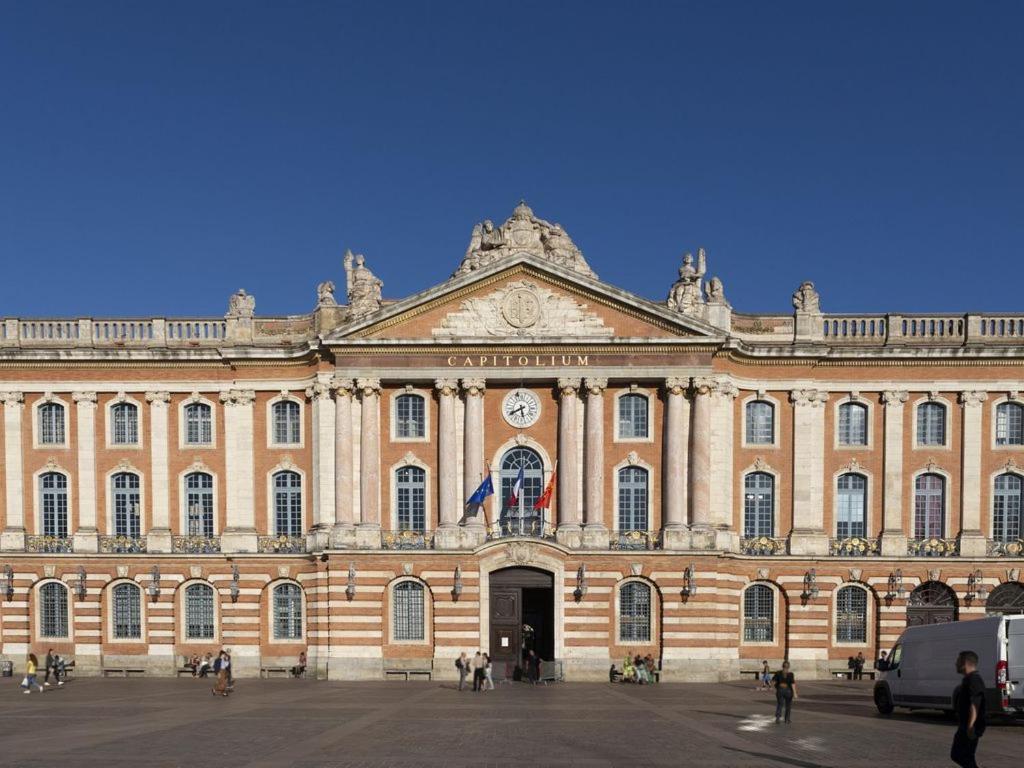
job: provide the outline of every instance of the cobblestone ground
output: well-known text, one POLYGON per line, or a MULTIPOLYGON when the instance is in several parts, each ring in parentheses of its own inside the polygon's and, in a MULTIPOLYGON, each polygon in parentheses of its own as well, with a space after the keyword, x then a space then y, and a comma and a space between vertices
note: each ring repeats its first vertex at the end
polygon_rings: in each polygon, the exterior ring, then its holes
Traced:
MULTIPOLYGON (((510 683, 486 694, 461 693, 448 684, 418 682, 342 683, 285 680, 263 681, 240 680, 232 698, 213 697, 204 680, 82 680, 26 697, 9 678, 0 687, 0 766, 79 766, 119 768, 146 766, 347 768, 501 766, 584 766, 591 768, 658 766, 934 767, 946 765, 953 726, 937 712, 877 717, 870 699, 870 683, 831 682, 803 683, 791 726, 773 724, 774 696, 753 690, 750 683, 643 686, 567 684, 538 687, 510 683)), ((1024 721, 994 724, 983 739, 979 762, 985 766, 1020 766, 1024 749, 1024 721)))

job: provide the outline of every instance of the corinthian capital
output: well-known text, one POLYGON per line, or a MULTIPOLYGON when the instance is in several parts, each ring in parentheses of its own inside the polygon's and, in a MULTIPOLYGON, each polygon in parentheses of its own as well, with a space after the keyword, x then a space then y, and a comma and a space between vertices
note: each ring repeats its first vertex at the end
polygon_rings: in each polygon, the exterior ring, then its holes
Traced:
POLYGON ((739 390, 731 379, 720 379, 718 382, 718 395, 723 398, 734 399, 738 396, 739 390))
POLYGON ((94 391, 81 391, 77 392, 73 392, 72 397, 73 401, 83 407, 91 406, 95 407, 97 402, 97 393, 94 391))
POLYGON ((336 396, 340 398, 353 396, 355 387, 354 381, 350 378, 340 377, 335 377, 331 379, 330 386, 333 390, 336 396))
POLYGON ((146 401, 157 407, 164 406, 170 402, 170 393, 166 391, 149 391, 145 393, 146 401))
POLYGON ((690 381, 688 377, 669 377, 665 379, 665 391, 671 395, 684 395, 689 387, 690 381))
POLYGON ((580 387, 581 382, 581 378, 559 378, 557 383, 559 391, 562 396, 569 397, 576 395, 580 387))
POLYGON ((307 387, 304 393, 306 397, 312 400, 317 399, 325 400, 330 398, 331 394, 331 387, 328 383, 320 381, 315 381, 311 386, 307 387))
POLYGON ((965 407, 980 407, 988 398, 988 392, 978 390, 974 391, 964 391, 959 394, 959 402, 965 407))
POLYGON ((247 406, 252 404, 255 399, 255 390, 232 389, 220 393, 219 398, 220 402, 227 406, 247 406))
POLYGON ((362 397, 366 397, 375 395, 379 395, 381 388, 381 382, 379 378, 360 377, 356 379, 356 387, 362 397))
POLYGON ((0 400, 7 408, 20 408, 24 402, 24 395, 22 392, 10 391, 0 392, 0 400))
POLYGON ((829 397, 826 391, 814 389, 800 389, 790 391, 790 399, 792 403, 798 407, 822 407, 829 397))
POLYGON ((894 407, 901 406, 909 399, 909 392, 905 390, 887 390, 882 393, 881 399, 883 404, 888 407, 894 407))
POLYGON ((588 377, 583 380, 583 386, 589 394, 600 395, 607 388, 608 382, 607 378, 601 377, 588 377))
POLYGON ((439 378, 435 380, 435 388, 438 392, 440 396, 455 396, 458 392, 458 380, 453 378, 439 378))
POLYGON ((462 379, 461 383, 463 390, 467 396, 482 396, 486 389, 486 379, 479 377, 475 378, 468 378, 462 379))
POLYGON ((719 383, 715 378, 708 376, 702 376, 693 378, 693 387, 695 394, 702 396, 708 396, 718 391, 719 383))

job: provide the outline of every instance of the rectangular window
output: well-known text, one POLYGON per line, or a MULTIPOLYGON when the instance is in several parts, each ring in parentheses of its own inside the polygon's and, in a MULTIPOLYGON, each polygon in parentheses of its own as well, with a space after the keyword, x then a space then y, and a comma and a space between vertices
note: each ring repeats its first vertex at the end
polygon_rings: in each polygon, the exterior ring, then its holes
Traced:
POLYGON ((839 406, 839 444, 846 446, 862 446, 867 445, 867 408, 863 405, 855 403, 846 403, 839 406))
POLYGON ((753 445, 771 445, 774 441, 774 411, 771 403, 762 401, 755 401, 747 404, 746 409, 746 443, 753 445))
POLYGON ((648 435, 648 400, 646 396, 635 394, 626 394, 618 398, 619 418, 619 438, 624 439, 646 439, 648 435))
POLYGON ((39 407, 38 411, 39 423, 39 435, 40 443, 46 445, 64 445, 65 438, 64 407, 58 404, 50 403, 39 407))
POLYGON ((405 439, 420 438, 425 437, 425 402, 422 396, 411 394, 399 396, 396 401, 396 427, 395 431, 396 437, 405 439))
POLYGON ((111 408, 113 422, 112 443, 119 445, 138 445, 138 409, 132 403, 118 403, 111 408))
POLYGON ((946 408, 940 403, 925 403, 918 406, 917 443, 922 446, 944 446, 946 442, 946 408))

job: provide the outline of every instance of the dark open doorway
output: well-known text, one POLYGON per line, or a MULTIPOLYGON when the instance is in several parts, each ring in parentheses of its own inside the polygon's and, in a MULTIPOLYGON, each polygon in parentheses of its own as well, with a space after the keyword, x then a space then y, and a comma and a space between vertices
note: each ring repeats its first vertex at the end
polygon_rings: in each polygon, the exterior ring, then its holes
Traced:
POLYGON ((554 586, 552 573, 530 568, 508 568, 490 573, 490 652, 496 677, 511 675, 515 667, 522 664, 523 658, 531 649, 543 660, 554 660, 554 586))

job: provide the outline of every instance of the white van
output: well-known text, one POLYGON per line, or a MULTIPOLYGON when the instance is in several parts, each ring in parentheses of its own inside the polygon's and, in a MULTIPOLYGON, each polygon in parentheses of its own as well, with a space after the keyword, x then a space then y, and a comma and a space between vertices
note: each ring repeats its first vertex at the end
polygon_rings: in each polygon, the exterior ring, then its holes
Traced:
POLYGON ((895 707, 940 709, 950 712, 954 710, 953 695, 962 678, 957 674, 955 664, 957 656, 962 650, 974 651, 979 657, 978 671, 985 683, 988 713, 1024 714, 1024 616, 992 616, 980 619, 912 627, 906 629, 881 667, 874 689, 874 700, 879 713, 889 715, 895 707))

